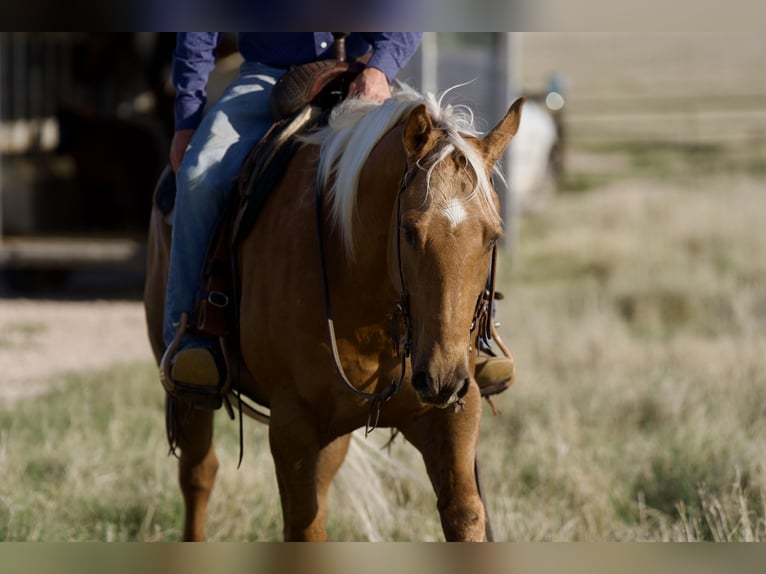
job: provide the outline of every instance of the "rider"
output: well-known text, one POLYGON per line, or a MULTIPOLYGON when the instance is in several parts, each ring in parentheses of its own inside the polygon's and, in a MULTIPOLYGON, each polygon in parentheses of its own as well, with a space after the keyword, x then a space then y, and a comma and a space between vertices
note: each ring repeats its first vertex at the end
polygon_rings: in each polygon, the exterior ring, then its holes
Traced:
MULTIPOLYGON (((171 252, 164 313, 163 334, 165 345, 169 347, 176 336, 182 314, 193 312, 200 275, 209 242, 229 196, 234 189, 233 183, 247 155, 273 123, 269 99, 272 87, 290 66, 333 57, 335 39, 332 33, 239 33, 238 48, 244 59, 238 77, 203 117, 207 80, 215 64, 221 33, 200 32, 195 33, 179 33, 173 60, 173 81, 176 91, 175 116, 175 133, 171 144, 170 161, 176 176, 177 194, 173 219, 171 252)), ((422 33, 351 33, 345 40, 347 57, 351 59, 370 54, 367 64, 349 86, 349 96, 381 102, 391 97, 389 83, 417 50, 422 33)), ((222 369, 220 351, 213 339, 184 333, 173 357, 163 356, 163 364, 171 360, 170 374, 173 381, 208 390, 219 385, 222 369)), ((513 363, 506 359, 483 360, 477 371, 480 386, 506 382, 513 376, 513 363)))

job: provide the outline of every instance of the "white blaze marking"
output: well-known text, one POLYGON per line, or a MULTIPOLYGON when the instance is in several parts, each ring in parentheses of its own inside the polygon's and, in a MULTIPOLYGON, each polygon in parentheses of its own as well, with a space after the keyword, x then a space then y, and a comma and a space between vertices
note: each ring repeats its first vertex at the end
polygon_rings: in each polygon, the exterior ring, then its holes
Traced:
POLYGON ((449 222, 453 230, 466 218, 467 214, 462 202, 458 199, 452 198, 442 212, 449 222))

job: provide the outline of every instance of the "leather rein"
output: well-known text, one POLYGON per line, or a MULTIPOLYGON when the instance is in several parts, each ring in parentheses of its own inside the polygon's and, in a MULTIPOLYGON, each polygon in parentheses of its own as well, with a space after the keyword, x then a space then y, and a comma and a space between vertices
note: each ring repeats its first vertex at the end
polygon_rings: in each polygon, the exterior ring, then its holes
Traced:
MULTIPOLYGON (((391 334, 393 351, 400 357, 400 375, 381 391, 372 393, 359 390, 349 379, 342 365, 338 348, 331 306, 329 285, 322 229, 323 213, 323 196, 321 186, 317 185, 315 192, 315 208, 317 240, 322 279, 326 323, 333 363, 340 380, 347 389, 358 397, 371 401, 369 414, 365 430, 365 437, 377 427, 382 406, 398 392, 406 375, 406 363, 411 353, 411 323, 409 307, 409 296, 404 279, 401 252, 401 199, 403 192, 414 179, 415 169, 408 170, 406 166, 400 182, 396 200, 397 218, 397 236, 396 240, 397 262, 400 285, 400 296, 393 314, 391 334), (403 330, 404 338, 399 337, 403 330)), ((495 296, 495 289, 497 246, 492 249, 492 257, 487 286, 478 297, 470 329, 469 341, 477 328, 480 341, 488 343, 496 335, 491 315, 495 296)), ((469 351, 473 350, 469 343, 469 351)))
MULTIPOLYGON (((317 239, 322 279, 325 314, 329 341, 335 369, 341 381, 348 390, 360 398, 371 401, 370 410, 365 430, 365 436, 378 425, 382 405, 393 397, 397 393, 406 374, 406 361, 410 354, 410 339, 408 299, 404 285, 401 258, 400 232, 397 237, 397 252, 401 290, 400 299, 396 306, 393 331, 398 331, 397 316, 401 317, 405 327, 406 338, 401 346, 398 341, 398 335, 392 335, 394 349, 400 357, 400 375, 381 391, 375 393, 371 393, 359 390, 349 379, 342 365, 338 348, 331 308, 329 285, 322 229, 323 211, 323 196, 321 186, 317 185, 315 193, 316 203, 316 223, 317 239)), ((406 171, 401 181, 397 195, 397 231, 400 227, 400 204, 402 192, 410 180, 406 171)))

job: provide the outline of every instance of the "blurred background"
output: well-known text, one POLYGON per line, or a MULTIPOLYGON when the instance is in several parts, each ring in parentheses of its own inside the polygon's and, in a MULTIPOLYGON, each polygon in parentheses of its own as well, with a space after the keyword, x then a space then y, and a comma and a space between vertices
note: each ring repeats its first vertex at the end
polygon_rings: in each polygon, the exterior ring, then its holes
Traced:
MULTIPOLYGON (((544 207, 555 194, 580 191, 614 178, 636 175, 636 169, 692 174, 700 168, 761 170, 766 134, 766 80, 760 70, 766 51, 764 36, 751 34, 675 34, 426 33, 419 52, 398 78, 423 91, 440 92, 459 85, 445 99, 472 107, 480 129, 489 130, 519 94, 535 99, 526 110, 521 132, 504 161, 509 188, 501 187, 511 249, 516 232, 516 215, 544 207)), ((143 241, 154 183, 165 163, 172 131, 172 88, 169 79, 174 33, 1 33, 0 38, 0 275, 7 292, 54 286, 59 289, 83 271, 108 268, 111 279, 115 271, 139 273, 143 265, 143 241)), ((234 35, 225 37, 218 66, 210 83, 213 100, 235 73, 240 60, 234 35)))

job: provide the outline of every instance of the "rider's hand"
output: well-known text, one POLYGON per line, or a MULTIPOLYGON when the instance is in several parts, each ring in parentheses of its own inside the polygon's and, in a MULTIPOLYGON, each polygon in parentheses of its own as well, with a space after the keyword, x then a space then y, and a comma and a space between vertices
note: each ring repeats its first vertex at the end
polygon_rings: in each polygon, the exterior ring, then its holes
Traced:
POLYGON ((177 173, 180 166, 189 143, 195 131, 194 129, 183 129, 175 132, 171 143, 170 152, 170 160, 171 166, 174 172, 177 173))
POLYGON ((368 99, 379 103, 391 97, 390 87, 387 79, 384 73, 377 68, 367 67, 352 81, 349 87, 349 97, 358 97, 368 99))

